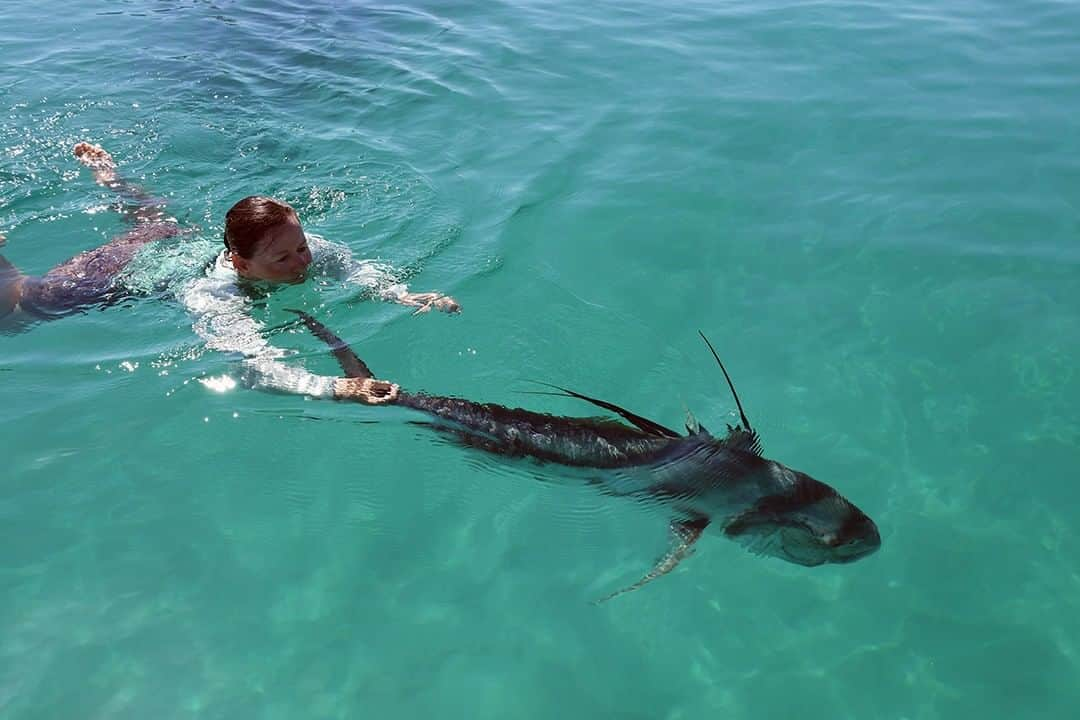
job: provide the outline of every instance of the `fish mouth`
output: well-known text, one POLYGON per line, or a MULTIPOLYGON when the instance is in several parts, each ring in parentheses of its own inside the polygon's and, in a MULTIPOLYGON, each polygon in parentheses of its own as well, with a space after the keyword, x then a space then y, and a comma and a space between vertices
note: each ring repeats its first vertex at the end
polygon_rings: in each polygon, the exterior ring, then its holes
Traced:
POLYGON ((834 562, 844 564, 850 563, 873 554, 880 549, 881 544, 880 535, 876 531, 873 535, 857 543, 837 548, 837 556, 831 561, 834 562))
POLYGON ((849 564, 868 556, 877 551, 880 546, 880 540, 875 537, 854 543, 838 546, 811 546, 798 542, 788 543, 783 540, 780 541, 783 558, 793 563, 808 567, 818 566, 825 564, 849 564))
POLYGON ((769 532, 748 533, 742 536, 741 543, 748 552, 757 556, 770 556, 802 567, 814 567, 826 564, 847 564, 860 559, 876 551, 880 543, 868 542, 838 547, 831 547, 809 544, 799 537, 798 533, 793 534, 783 527, 779 527, 769 532))

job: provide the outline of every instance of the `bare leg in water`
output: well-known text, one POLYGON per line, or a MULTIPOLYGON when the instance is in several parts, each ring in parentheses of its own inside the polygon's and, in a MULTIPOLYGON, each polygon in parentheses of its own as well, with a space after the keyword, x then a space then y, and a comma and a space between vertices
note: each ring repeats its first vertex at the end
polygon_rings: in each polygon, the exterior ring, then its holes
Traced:
MULTIPOLYGON (((117 193, 122 203, 120 212, 133 226, 129 231, 106 244, 73 257, 39 277, 25 275, 0 254, 0 318, 6 330, 19 329, 28 321, 51 319, 75 312, 82 307, 108 300, 120 294, 113 281, 143 244, 181 233, 177 223, 166 215, 164 202, 151 196, 141 188, 118 175, 116 164, 111 155, 100 146, 82 142, 74 146, 73 153, 80 161, 94 172, 95 181, 117 193)), ((0 247, 5 243, 0 234, 0 247)))
POLYGON ((94 172, 95 182, 115 192, 122 203, 120 211, 123 216, 130 221, 148 223, 176 222, 165 215, 165 201, 150 195, 143 189, 118 175, 116 163, 110 154, 100 146, 85 142, 81 142, 72 147, 75 157, 94 172))
MULTIPOLYGON (((22 281, 24 276, 2 255, 0 255, 0 319, 12 313, 17 306, 21 292, 22 281)), ((0 233, 0 248, 6 241, 4 235, 0 233)))

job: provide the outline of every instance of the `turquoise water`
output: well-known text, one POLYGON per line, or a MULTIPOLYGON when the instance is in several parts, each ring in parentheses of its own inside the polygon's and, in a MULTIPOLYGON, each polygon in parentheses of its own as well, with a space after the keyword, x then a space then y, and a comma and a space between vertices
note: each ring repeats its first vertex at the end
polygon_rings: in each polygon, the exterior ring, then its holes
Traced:
POLYGON ((17 0, 6 4, 0 39, 0 225, 7 259, 34 273, 113 236, 123 225, 69 149, 82 138, 104 143, 127 174, 168 199, 174 215, 201 230, 131 270, 150 297, 0 338, 0 717, 20 718, 638 717, 643 718, 1073 718, 1080 704, 1080 518, 1078 512, 1080 243, 1080 10, 1069 2, 831 3, 490 3, 90 2, 60 11, 17 0), (666 546, 662 515, 569 483, 539 483, 521 466, 492 462, 427 435, 398 412, 243 391, 214 393, 195 380, 234 372, 235 360, 203 349, 167 285, 197 273, 216 249, 224 211, 255 191, 288 198, 309 229, 403 270, 414 290, 442 289, 462 302, 461 316, 418 316, 329 283, 284 289, 254 311, 299 363, 328 375, 337 369, 315 341, 286 327, 285 307, 303 305, 355 344, 375 370, 405 386, 570 414, 590 412, 570 401, 519 393, 534 379, 559 382, 678 427, 688 406, 710 428, 732 420, 733 404, 696 330, 710 334, 770 455, 830 483, 870 514, 882 529, 882 551, 853 565, 803 568, 753 556, 713 534, 676 573, 599 608, 590 601, 638 578, 666 546))

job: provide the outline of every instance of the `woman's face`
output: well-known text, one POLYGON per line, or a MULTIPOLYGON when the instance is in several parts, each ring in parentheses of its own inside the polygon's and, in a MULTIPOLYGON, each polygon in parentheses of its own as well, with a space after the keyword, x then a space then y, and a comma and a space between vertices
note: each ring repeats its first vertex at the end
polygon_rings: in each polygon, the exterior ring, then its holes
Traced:
POLYGON ((268 230, 255 246, 255 250, 251 258, 243 258, 233 252, 231 256, 234 267, 241 276, 250 279, 286 283, 296 283, 304 281, 305 271, 313 259, 303 230, 298 220, 293 218, 268 230))

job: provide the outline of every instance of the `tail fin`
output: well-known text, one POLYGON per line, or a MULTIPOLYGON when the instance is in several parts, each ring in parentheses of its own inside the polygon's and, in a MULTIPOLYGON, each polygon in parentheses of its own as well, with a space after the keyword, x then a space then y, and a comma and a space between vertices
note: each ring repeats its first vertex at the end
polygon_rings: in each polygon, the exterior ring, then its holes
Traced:
POLYGON ((345 342, 312 316, 300 310, 286 308, 286 310, 299 316, 312 333, 327 344, 338 361, 346 376, 352 378, 374 378, 373 374, 368 367, 345 342))

